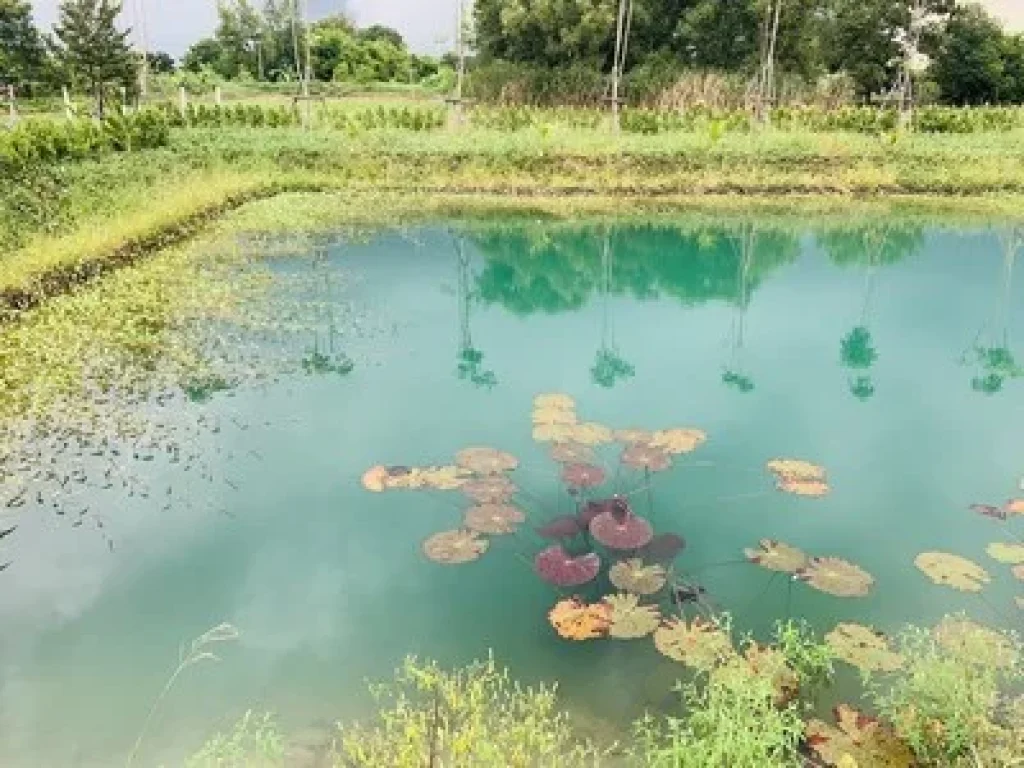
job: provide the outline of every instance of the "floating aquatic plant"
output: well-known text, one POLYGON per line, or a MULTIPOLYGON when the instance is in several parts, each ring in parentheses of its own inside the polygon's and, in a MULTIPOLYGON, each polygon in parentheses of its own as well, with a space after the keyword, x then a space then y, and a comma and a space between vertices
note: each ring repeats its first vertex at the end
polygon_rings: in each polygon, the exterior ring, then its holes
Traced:
POLYGON ((463 529, 441 532, 431 536, 423 542, 422 549, 427 558, 436 563, 451 565, 463 564, 477 560, 486 552, 490 543, 472 531, 463 529))
POLYGON ((605 603, 585 604, 576 597, 558 601, 548 614, 549 622, 560 638, 576 641, 582 641, 606 637, 610 626, 610 610, 605 603))
POLYGON ((988 555, 999 562, 1006 564, 1020 564, 1024 563, 1024 544, 1018 543, 1010 543, 999 542, 990 544, 985 548, 988 555))
POLYGON ((493 475, 471 480, 462 484, 461 489, 462 493, 469 498, 479 503, 497 503, 509 501, 518 490, 517 486, 507 477, 503 475, 493 475))
POLYGON ((592 488, 601 485, 605 479, 605 473, 602 468, 591 464, 566 464, 562 470, 562 478, 566 485, 572 488, 592 488))
POLYGON ((603 445, 613 442, 613 437, 612 432, 608 427, 592 422, 587 423, 582 423, 567 427, 568 440, 576 442, 583 445, 592 446, 603 445))
POLYGON ((944 585, 965 592, 980 592, 991 579, 985 569, 972 561, 957 555, 943 552, 925 552, 918 555, 914 562, 917 568, 936 584, 944 585))
POLYGON ((460 467, 476 474, 483 475, 499 474, 517 469, 519 462, 515 457, 509 454, 490 447, 471 447, 459 451, 456 455, 456 464, 460 467))
POLYGON ((467 528, 479 534, 501 535, 514 533, 519 525, 526 520, 525 514, 515 506, 504 504, 484 503, 470 508, 465 512, 464 523, 467 528))
POLYGON ((647 520, 633 513, 624 500, 620 500, 620 504, 611 510, 605 511, 593 518, 589 525, 590 532, 596 541, 612 549, 629 551, 638 549, 649 543, 653 538, 653 528, 647 520))
POLYGON ((662 624, 654 633, 654 645, 662 655, 700 671, 709 671, 735 655, 731 639, 717 624, 698 617, 689 622, 679 619, 671 619, 662 624))
POLYGON ((703 430, 688 428, 677 428, 657 431, 653 434, 649 445, 661 449, 670 454, 678 455, 692 452, 707 440, 707 435, 703 430))
POLYGON ((892 672, 904 665, 902 656, 891 649, 889 641, 884 634, 870 627, 854 623, 840 623, 825 636, 826 643, 838 658, 864 672, 892 672))
POLYGON ((653 633, 659 626, 661 618, 659 609, 652 605, 641 605, 636 594, 610 594, 602 600, 607 607, 610 622, 608 630, 609 637, 620 639, 635 639, 645 637, 653 633))
POLYGON ((534 569, 544 581, 559 587, 576 587, 591 581, 598 575, 601 563, 600 557, 593 552, 573 557, 558 543, 544 549, 535 556, 534 569))
POLYGON ((533 404, 535 409, 544 409, 575 410, 575 401, 569 395, 562 393, 548 393, 537 395, 534 399, 533 404))
POLYGON ((632 558, 615 563, 609 570, 609 579, 613 586, 620 590, 638 595, 652 595, 662 590, 667 582, 667 573, 664 567, 657 565, 646 565, 641 558, 632 558))
POLYGON ((642 469, 654 472, 663 471, 671 467, 671 458, 667 452, 654 446, 646 444, 635 444, 627 447, 623 452, 621 459, 622 464, 637 469, 642 469))
POLYGON ((955 655, 960 662, 971 665, 979 664, 988 665, 998 668, 1009 668, 1017 662, 1018 651, 1011 640, 1004 634, 961 616, 945 616, 932 631, 938 646, 955 655))
POLYGON ((861 597, 867 595, 874 583, 874 578, 858 566, 843 559, 832 557, 812 557, 806 566, 796 573, 796 577, 817 590, 839 597, 861 597))
POLYGON ((651 431, 634 428, 627 428, 625 429, 614 430, 613 435, 615 441, 622 443, 628 446, 646 444, 650 444, 655 434, 651 431))
POLYGON ((781 491, 801 496, 818 497, 826 495, 830 490, 826 477, 826 473, 824 468, 804 460, 792 459, 775 459, 768 461, 766 467, 776 478, 776 487, 781 491))
POLYGON ((591 464, 595 463, 597 459, 596 454, 591 447, 571 442, 560 442, 551 447, 551 459, 557 463, 566 464, 591 464))
POLYGON ((547 407, 545 408, 537 408, 532 413, 532 420, 535 425, 557 425, 572 426, 576 424, 578 420, 575 412, 571 410, 565 410, 557 408, 547 407))
POLYGON ((815 718, 808 722, 805 735, 808 746, 825 764, 841 768, 850 765, 884 768, 911 768, 915 763, 914 756, 908 745, 899 738, 893 730, 876 719, 867 716, 847 705, 841 703, 834 711, 837 724, 833 726, 815 718))
POLYGON ((390 466, 376 465, 365 472, 360 480, 364 488, 373 492, 382 492, 390 489, 413 490, 428 488, 438 490, 453 490, 460 487, 465 481, 464 472, 455 466, 413 467, 397 465, 390 466))
POLYGON ((580 522, 576 516, 570 515, 566 515, 555 518, 543 526, 537 529, 537 533, 544 538, 551 539, 571 538, 580 534, 585 528, 580 522))
POLYGON ((556 443, 569 442, 573 440, 574 430, 573 426, 561 424, 540 424, 534 426, 532 434, 534 440, 538 442, 549 442, 556 443))
POLYGON ((744 549, 746 559, 755 564, 772 571, 794 574, 809 566, 810 557, 802 551, 778 540, 770 539, 762 539, 759 543, 758 549, 744 549))

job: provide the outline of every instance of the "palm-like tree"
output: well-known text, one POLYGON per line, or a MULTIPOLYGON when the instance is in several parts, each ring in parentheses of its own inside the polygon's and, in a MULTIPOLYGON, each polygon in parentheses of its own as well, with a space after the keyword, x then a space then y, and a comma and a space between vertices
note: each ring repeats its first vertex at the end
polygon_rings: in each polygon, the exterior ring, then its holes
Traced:
POLYGON ((601 282, 602 304, 602 326, 601 341, 591 373, 592 380, 599 386, 610 389, 620 382, 635 376, 635 368, 620 355, 615 339, 614 328, 610 310, 610 297, 612 288, 613 268, 613 257, 610 234, 605 232, 602 254, 602 275, 601 282))
POLYGON ((457 260, 457 300, 459 320, 459 337, 456 374, 459 379, 468 381, 476 387, 490 390, 497 386, 498 381, 493 371, 484 369, 484 353, 473 345, 471 326, 472 307, 476 297, 472 287, 472 271, 469 257, 463 237, 453 235, 457 260))

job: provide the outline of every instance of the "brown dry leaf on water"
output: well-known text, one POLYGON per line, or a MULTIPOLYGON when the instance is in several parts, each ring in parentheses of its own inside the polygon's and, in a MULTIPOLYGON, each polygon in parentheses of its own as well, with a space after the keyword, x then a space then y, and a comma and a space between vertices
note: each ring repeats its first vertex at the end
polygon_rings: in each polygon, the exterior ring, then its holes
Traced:
POLYGON ((665 568, 660 565, 647 565, 639 558, 631 558, 617 562, 609 571, 609 578, 612 584, 618 589, 639 595, 650 595, 659 591, 666 585, 667 575, 665 568))
POLYGON ((838 658, 864 672, 892 672, 903 666, 903 657, 891 649, 888 640, 884 634, 870 627, 854 623, 840 623, 825 636, 826 644, 831 648, 838 658))
POLYGON ((613 434, 615 441, 628 445, 643 444, 649 444, 653 439, 654 433, 647 430, 632 428, 615 430, 613 434))
POLYGON ((443 466, 414 469, 413 472, 418 472, 423 485, 421 486, 438 490, 453 490, 461 487, 466 481, 464 474, 456 465, 443 466))
POLYGON ((544 409, 575 410, 575 402, 572 397, 562 393, 547 393, 538 395, 534 398, 533 405, 536 410, 544 409))
POLYGON ((651 446, 662 449, 667 453, 675 455, 690 453, 704 443, 707 439, 706 433, 699 429, 683 428, 677 428, 656 431, 649 442, 651 446))
POLYGON ((762 539, 759 543, 759 548, 755 550, 749 548, 744 550, 745 557, 751 562, 769 570, 773 571, 793 574, 807 566, 810 561, 809 556, 802 551, 780 541, 772 539, 762 539))
POLYGON ((369 491, 379 493, 384 491, 387 487, 388 473, 387 468, 382 465, 377 465, 367 470, 362 476, 361 481, 364 488, 369 491))
POLYGON ((965 618, 946 616, 933 630, 933 635, 940 646, 954 655, 965 663, 978 663, 990 665, 999 668, 1011 667, 1017 660, 1018 652, 1013 642, 1005 634, 965 618))
POLYGON ((586 604, 574 597, 557 602, 548 615, 549 622, 559 636, 567 640, 580 641, 600 638, 607 635, 610 624, 609 608, 604 603, 586 604))
POLYGON ((1014 499, 1007 502, 1005 509, 1008 514, 1024 516, 1024 499, 1014 499))
POLYGON ((578 420, 575 411, 549 407, 535 408, 532 414, 532 420, 535 425, 564 425, 571 426, 576 424, 578 420))
POLYGON ((482 504, 469 508, 465 514, 464 523, 467 528, 480 534, 499 535, 515 533, 518 525, 524 522, 526 518, 524 513, 516 507, 505 504, 482 504))
POLYGON ((684 620, 670 619, 657 629, 654 634, 654 644, 658 651, 669 658, 701 671, 707 671, 735 656, 731 640, 728 635, 715 624, 699 617, 688 623, 684 620))
POLYGON ((613 442, 613 438, 612 431, 606 426, 591 422, 574 425, 575 426, 569 427, 569 440, 588 446, 604 445, 613 442))
POLYGON ((836 557, 812 557, 804 568, 797 572, 796 577, 817 590, 839 597, 862 597, 868 595, 875 579, 867 572, 851 562, 836 557))
POLYGON ((989 544, 986 551, 989 556, 999 562, 1006 564, 1020 564, 1024 563, 1024 544, 1018 543, 1008 543, 999 542, 989 544))
POLYGON ((904 742, 889 728, 877 720, 862 714, 844 703, 835 708, 837 727, 816 719, 808 721, 805 731, 806 743, 826 765, 840 766, 848 756, 857 765, 874 768, 909 768, 914 765, 913 755, 908 745, 904 742))
POLYGON ((437 533, 425 540, 422 546, 423 551, 427 558, 434 562, 449 565, 462 564, 477 560, 487 551, 489 544, 487 540, 480 537, 473 531, 463 529, 437 533))
POLYGON ((571 488, 592 488, 601 485, 605 479, 605 473, 602 468, 591 464, 578 464, 572 463, 563 466, 561 477, 564 483, 571 488))
POLYGON ((980 592, 986 584, 991 581, 989 574, 980 566, 972 561, 954 554, 939 552, 925 552, 918 555, 914 562, 915 566, 936 584, 948 586, 961 591, 970 592, 980 592))
POLYGON ((461 487, 462 493, 469 498, 478 503, 495 503, 508 501, 518 490, 517 486, 507 477, 503 475, 492 475, 464 482, 461 487))
POLYGON ((539 425, 535 425, 532 433, 533 439, 537 442, 548 442, 559 443, 568 442, 573 439, 573 427, 568 425, 556 424, 543 424, 539 425))
POLYGON ((659 472, 670 468, 672 463, 670 455, 663 449, 651 445, 641 444, 627 446, 621 456, 621 464, 636 469, 642 469, 654 472, 659 472))
POLYGON ((654 632, 659 626, 661 617, 658 607, 653 605, 640 605, 638 596, 631 594, 625 593, 606 596, 603 601, 609 610, 610 620, 609 635, 614 638, 623 639, 634 639, 644 637, 654 632))
POLYGON ((490 447, 471 447, 459 451, 456 455, 456 462, 458 466, 471 472, 482 475, 498 474, 516 469, 519 463, 515 457, 509 454, 490 447))
POLYGON ((461 486, 466 481, 463 473, 458 467, 452 466, 428 467, 410 467, 377 465, 366 471, 361 478, 363 487, 373 492, 380 492, 390 489, 412 490, 426 488, 441 490, 452 490, 461 486))

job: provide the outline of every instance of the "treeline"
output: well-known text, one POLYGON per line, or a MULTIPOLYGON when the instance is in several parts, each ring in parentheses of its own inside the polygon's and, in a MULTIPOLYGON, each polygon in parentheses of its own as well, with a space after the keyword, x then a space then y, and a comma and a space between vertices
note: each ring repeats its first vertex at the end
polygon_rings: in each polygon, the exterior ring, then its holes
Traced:
MULTIPOLYGON (((951 0, 783 0, 775 45, 777 80, 797 96, 838 94, 864 101, 890 92, 903 70, 912 70, 918 100, 962 104, 1024 103, 1024 36, 1010 34, 979 5, 955 3, 951 0)), ((534 102, 559 101, 603 87, 613 64, 618 0, 476 0, 474 8, 475 55, 473 63, 474 85, 480 97, 534 102)), ((773 26, 770 0, 633 0, 626 68, 627 91, 632 101, 648 101, 651 94, 669 89, 678 81, 714 72, 723 86, 736 79, 746 84, 758 70, 767 27, 773 26)))

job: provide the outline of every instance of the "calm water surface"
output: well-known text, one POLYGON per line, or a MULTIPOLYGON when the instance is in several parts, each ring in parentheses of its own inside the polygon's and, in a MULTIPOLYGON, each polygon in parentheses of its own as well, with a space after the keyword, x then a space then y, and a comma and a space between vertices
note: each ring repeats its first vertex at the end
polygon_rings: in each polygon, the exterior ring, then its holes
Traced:
MULTIPOLYGON (((570 644, 557 640, 544 618, 557 596, 524 564, 543 544, 529 529, 497 541, 481 561, 453 569, 429 563, 419 551, 425 536, 458 526, 465 502, 456 494, 364 491, 359 478, 369 466, 442 464, 468 444, 494 445, 522 459, 515 477, 532 525, 570 508, 555 465, 531 435, 531 402, 538 392, 564 392, 575 398, 581 418, 615 427, 700 427, 708 443, 653 480, 654 523, 688 540, 677 566, 706 587, 710 603, 734 614, 737 627, 763 635, 785 615, 805 618, 823 632, 840 620, 866 621, 886 630, 961 610, 988 624, 1020 626, 1010 568, 986 557, 986 544, 1011 538, 999 524, 968 512, 971 503, 999 504, 1016 495, 1024 472, 1024 370, 1024 287, 1002 230, 934 231, 880 223, 873 228, 828 234, 779 232, 766 227, 695 231, 666 226, 591 230, 516 224, 455 234, 443 225, 383 234, 276 264, 281 275, 321 271, 325 317, 347 318, 310 346, 347 353, 356 365, 350 374, 301 375, 191 406, 220 428, 201 439, 206 469, 186 474, 157 462, 146 469, 153 494, 99 497, 103 530, 41 513, 25 518, 2 552, 14 564, 0 576, 0 763, 6 766, 94 766, 122 762, 183 643, 225 620, 239 627, 241 638, 221 649, 222 660, 192 669, 180 679, 156 718, 141 763, 172 763, 249 708, 275 711, 288 729, 367 714, 364 680, 384 678, 409 652, 459 664, 493 652, 521 678, 557 680, 582 723, 596 731, 610 732, 647 707, 664 706, 681 668, 658 655, 649 641, 570 644), (740 561, 743 549, 766 537, 858 563, 877 579, 870 597, 844 600, 815 592, 740 561), (978 596, 935 586, 913 567, 914 556, 924 550, 954 551, 987 567, 993 582, 978 596), (807 459, 827 467, 833 491, 824 499, 801 499, 776 492, 763 464, 779 455, 807 459)), ((616 472, 608 490, 637 491, 643 475, 616 472)), ((637 492, 634 503, 644 511, 652 498, 637 492)), ((601 454, 614 467, 618 454, 609 446, 601 454)))

